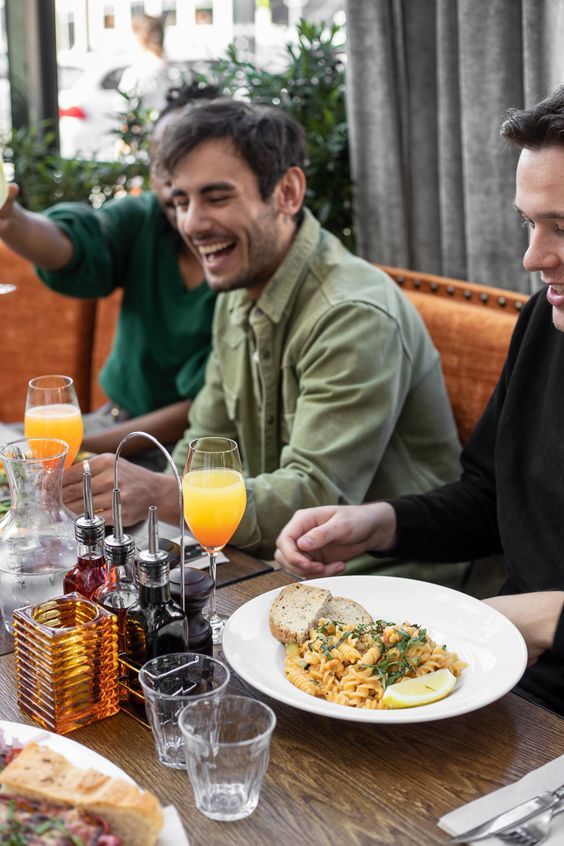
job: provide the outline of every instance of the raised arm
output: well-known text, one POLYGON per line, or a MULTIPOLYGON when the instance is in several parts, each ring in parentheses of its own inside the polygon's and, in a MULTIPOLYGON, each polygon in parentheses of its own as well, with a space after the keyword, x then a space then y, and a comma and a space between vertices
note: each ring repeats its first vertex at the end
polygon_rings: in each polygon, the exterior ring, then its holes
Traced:
POLYGON ((9 248, 40 267, 53 271, 63 269, 73 258, 73 247, 69 238, 55 223, 43 215, 30 212, 21 207, 16 201, 20 188, 15 184, 10 184, 8 200, 0 210, 0 236, 9 248))

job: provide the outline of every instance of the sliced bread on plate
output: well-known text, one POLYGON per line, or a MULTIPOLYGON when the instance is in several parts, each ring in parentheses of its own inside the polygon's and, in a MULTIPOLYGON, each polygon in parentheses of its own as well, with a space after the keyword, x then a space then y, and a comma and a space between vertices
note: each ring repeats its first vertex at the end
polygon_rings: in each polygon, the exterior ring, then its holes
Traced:
POLYGON ((331 597, 330 590, 314 587, 302 582, 297 582, 284 587, 279 593, 271 606, 269 618, 270 628, 272 635, 283 643, 297 642, 301 644, 307 639, 310 627, 314 625, 320 617, 324 616, 324 611, 331 597))
POLYGON ((372 615, 359 603, 354 600, 339 596, 332 596, 325 608, 323 616, 333 621, 348 624, 370 624, 372 621, 372 615))
POLYGON ((269 618, 270 630, 274 637, 286 644, 294 642, 301 644, 308 638, 310 628, 316 625, 319 619, 323 618, 347 624, 372 623, 372 617, 364 607, 354 600, 332 595, 329 590, 309 585, 305 582, 298 582, 287 586, 281 590, 271 606, 269 618))

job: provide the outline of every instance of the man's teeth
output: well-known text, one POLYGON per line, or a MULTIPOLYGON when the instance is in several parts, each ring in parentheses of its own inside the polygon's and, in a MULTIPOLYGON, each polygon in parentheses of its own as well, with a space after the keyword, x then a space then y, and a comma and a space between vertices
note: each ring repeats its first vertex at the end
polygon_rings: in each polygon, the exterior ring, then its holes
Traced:
POLYGON ((224 242, 218 243, 211 245, 203 245, 198 247, 198 250, 201 255, 210 255, 214 253, 224 249, 230 246, 234 242, 228 241, 224 242))

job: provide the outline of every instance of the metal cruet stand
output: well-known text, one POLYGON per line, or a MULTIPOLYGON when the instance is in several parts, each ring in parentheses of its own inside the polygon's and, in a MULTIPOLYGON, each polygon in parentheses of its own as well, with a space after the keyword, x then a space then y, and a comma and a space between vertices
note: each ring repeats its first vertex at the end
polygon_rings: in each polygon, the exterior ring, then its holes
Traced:
POLYGON ((114 488, 119 490, 118 477, 118 466, 121 449, 129 440, 135 437, 142 437, 147 439, 160 449, 172 470, 177 481, 179 502, 180 519, 179 523, 180 535, 180 554, 182 610, 186 613, 185 602, 185 538, 182 483, 175 464, 170 454, 155 437, 147 433, 139 431, 135 431, 128 434, 121 440, 116 450, 114 461, 114 488))

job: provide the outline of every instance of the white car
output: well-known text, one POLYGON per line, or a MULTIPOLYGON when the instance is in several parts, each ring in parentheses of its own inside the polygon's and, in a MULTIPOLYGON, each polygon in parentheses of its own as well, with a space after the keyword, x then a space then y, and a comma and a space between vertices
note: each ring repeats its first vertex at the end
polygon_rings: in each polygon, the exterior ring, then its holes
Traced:
MULTIPOLYGON (((103 160, 113 160, 116 156, 116 137, 110 133, 118 124, 116 114, 121 105, 118 87, 124 70, 131 62, 131 57, 100 54, 78 54, 70 52, 66 55, 59 54, 58 63, 59 95, 59 127, 61 155, 68 158, 82 157, 103 160)), ((191 67, 190 62, 170 62, 170 86, 182 84, 191 67)))

